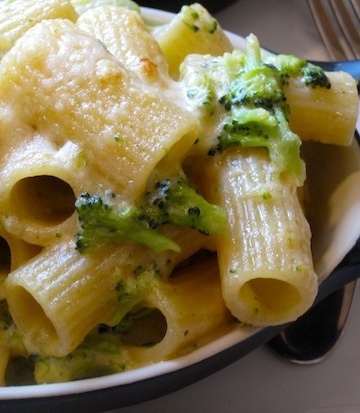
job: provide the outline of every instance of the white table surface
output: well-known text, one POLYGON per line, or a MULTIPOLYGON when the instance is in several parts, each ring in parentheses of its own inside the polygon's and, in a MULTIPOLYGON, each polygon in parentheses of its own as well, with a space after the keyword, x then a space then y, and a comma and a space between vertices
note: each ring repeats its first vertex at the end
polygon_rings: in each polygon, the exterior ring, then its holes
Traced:
MULTIPOLYGON (((267 346, 260 347, 240 360, 205 379, 176 392, 151 401, 120 409, 112 410, 111 413, 203 413, 234 413, 238 412, 249 413, 360 413, 360 292, 358 288, 350 316, 341 340, 328 358, 320 364, 304 366, 294 365, 275 356, 267 346)), ((222 27, 240 35, 245 36, 252 32, 257 35, 262 45, 282 53, 291 53, 311 59, 324 59, 328 58, 308 10, 307 0, 240 0, 216 15, 222 27)))

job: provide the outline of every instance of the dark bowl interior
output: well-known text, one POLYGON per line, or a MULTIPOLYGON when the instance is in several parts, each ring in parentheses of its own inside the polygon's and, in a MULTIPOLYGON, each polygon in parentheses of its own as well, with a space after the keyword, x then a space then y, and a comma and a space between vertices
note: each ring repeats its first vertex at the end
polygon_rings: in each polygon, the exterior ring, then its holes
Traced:
MULTIPOLYGON (((182 6, 194 3, 195 1, 190 1, 166 0, 140 0, 136 2, 141 6, 148 7, 158 9, 174 12, 178 12, 182 6)), ((236 0, 221 0, 223 1, 215 0, 204 0, 202 1, 197 1, 197 2, 201 4, 211 13, 218 11, 226 7, 236 0)))

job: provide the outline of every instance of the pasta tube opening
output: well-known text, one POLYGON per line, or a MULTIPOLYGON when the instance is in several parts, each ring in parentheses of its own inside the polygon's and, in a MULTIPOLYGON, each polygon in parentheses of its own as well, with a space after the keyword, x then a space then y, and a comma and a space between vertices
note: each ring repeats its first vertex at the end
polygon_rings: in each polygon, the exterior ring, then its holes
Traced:
POLYGON ((10 272, 11 262, 11 252, 10 247, 8 243, 5 239, 0 236, 0 281, 1 279, 2 274, 6 274, 10 272))
POLYGON ((6 240, 0 236, 0 300, 4 299, 6 296, 4 288, 4 283, 7 276, 11 269, 11 252, 10 247, 6 240))
MULTIPOLYGON (((4 383, 8 386, 31 385, 36 384, 34 377, 34 366, 32 361, 28 357, 22 356, 10 356, 4 374, 4 383), (21 371, 21 375, 19 375, 19 371, 21 371)), ((3 350, 0 346, 0 353, 3 350)), ((5 350, 11 351, 7 349, 5 350)))
POLYGON ((45 175, 38 175, 40 176, 26 177, 18 181, 12 189, 10 197, 11 209, 18 217, 38 223, 39 221, 47 225, 56 225, 63 222, 72 215, 75 210, 75 195, 70 185, 61 179, 53 176, 45 175))
POLYGON ((177 274, 171 277, 169 282, 160 282, 154 290, 146 298, 144 303, 147 307, 156 308, 162 313, 166 320, 167 329, 161 341, 151 346, 134 347, 128 348, 130 356, 134 361, 139 363, 160 361, 185 354, 204 342, 209 336, 213 337, 227 325, 231 318, 230 314, 226 307, 222 296, 216 255, 209 259, 205 259, 177 268, 177 274))
POLYGON ((13 310, 13 316, 22 321, 21 326, 23 331, 26 331, 27 340, 32 342, 32 345, 36 347, 41 347, 41 343, 46 343, 46 347, 56 346, 59 340, 58 334, 53 324, 44 311, 42 307, 33 296, 26 289, 21 286, 11 286, 11 293, 13 298, 17 303, 13 310))
POLYGON ((11 353, 9 348, 2 346, 0 346, 0 385, 3 386, 6 384, 5 375, 6 370, 8 363, 10 359, 10 355, 11 353))
POLYGON ((299 304, 301 299, 298 289, 294 285, 282 280, 270 278, 254 278, 243 284, 239 291, 239 297, 247 307, 261 316, 262 313, 267 316, 271 314, 276 317, 279 313, 281 316, 284 312, 288 312, 299 304))
POLYGON ((120 324, 112 328, 107 326, 100 326, 99 331, 101 333, 112 332, 117 333, 118 331, 122 343, 130 346, 143 347, 148 347, 160 343, 165 337, 167 330, 167 322, 166 318, 159 308, 152 308, 145 306, 140 306, 128 312, 122 320, 120 324))

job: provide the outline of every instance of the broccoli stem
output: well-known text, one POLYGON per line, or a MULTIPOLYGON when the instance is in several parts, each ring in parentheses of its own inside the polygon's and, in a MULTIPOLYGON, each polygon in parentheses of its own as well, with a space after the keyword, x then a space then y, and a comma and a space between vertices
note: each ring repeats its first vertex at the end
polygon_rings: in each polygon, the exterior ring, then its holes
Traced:
POLYGON ((80 229, 76 235, 76 248, 80 253, 84 253, 90 248, 113 242, 131 241, 146 246, 157 252, 168 250, 179 251, 179 246, 172 240, 156 230, 158 226, 165 224, 175 224, 192 228, 206 235, 222 232, 226 225, 226 212, 218 206, 209 203, 189 185, 188 181, 182 176, 176 177, 162 180, 157 182, 152 190, 147 192, 139 205, 133 205, 123 204, 117 205, 113 198, 107 203, 99 196, 86 193, 79 196, 75 204, 80 224, 80 229))
POLYGON ((123 371, 126 369, 126 356, 122 351, 121 344, 115 341, 108 340, 101 337, 91 335, 86 337, 83 343, 71 353, 67 356, 61 357, 35 355, 30 358, 34 363, 34 378, 37 383, 53 383, 76 380, 85 378, 102 376, 123 371))
POLYGON ((169 223, 190 227, 206 235, 223 232, 226 221, 226 214, 224 210, 218 206, 207 202, 203 197, 190 187, 188 181, 182 177, 169 178, 156 182, 153 191, 146 193, 146 202, 143 208, 143 214, 141 218, 148 222, 149 226, 156 226, 169 223))
POLYGON ((227 93, 221 97, 220 103, 224 104, 228 112, 223 123, 222 130, 218 137, 218 143, 210 149, 209 154, 212 155, 225 149, 229 146, 262 146, 268 148, 270 158, 274 165, 280 173, 285 171, 300 186, 303 182, 305 173, 303 162, 300 157, 301 139, 290 130, 286 116, 288 109, 282 88, 283 80, 281 71, 274 66, 265 64, 262 60, 260 46, 258 40, 253 34, 246 38, 246 57, 244 67, 229 86, 227 93))
POLYGON ((247 52, 246 59, 246 63, 245 65, 247 70, 252 70, 257 68, 261 66, 262 64, 261 52, 260 45, 257 38, 253 35, 251 35, 246 38, 246 48, 247 52))
POLYGON ((152 249, 157 252, 168 250, 178 251, 179 248, 177 244, 167 237, 147 226, 139 218, 139 212, 137 208, 133 206, 127 206, 121 210, 119 210, 105 203, 101 197, 92 195, 85 193, 78 198, 75 204, 78 214, 81 228, 78 232, 76 238, 76 248, 80 253, 84 253, 89 248, 106 244, 112 242, 117 242, 127 240, 141 244, 152 249))
POLYGON ((230 147, 267 147, 275 171, 298 185, 302 185, 305 177, 305 168, 300 156, 301 138, 291 131, 287 119, 290 109, 286 101, 285 88, 290 77, 300 78, 308 88, 320 87, 327 88, 331 86, 323 70, 293 55, 275 55, 261 49, 257 37, 251 34, 246 40, 246 52, 235 51, 213 58, 208 56, 187 58, 181 65, 181 80, 189 106, 197 110, 205 126, 204 131, 199 137, 196 151, 213 156, 224 151, 230 147), (216 125, 217 129, 209 129, 208 124, 216 125), (216 135, 207 134, 209 130, 215 130, 216 135))

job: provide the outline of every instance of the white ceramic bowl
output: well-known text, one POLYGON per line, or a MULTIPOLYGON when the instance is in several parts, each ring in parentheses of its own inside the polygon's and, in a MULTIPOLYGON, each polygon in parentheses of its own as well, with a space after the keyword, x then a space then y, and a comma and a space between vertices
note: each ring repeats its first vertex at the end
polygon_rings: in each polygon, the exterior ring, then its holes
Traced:
MULTIPOLYGON (((183 357, 133 370, 103 377, 56 384, 38 385, 30 385, 0 388, 0 412, 65 412, 87 413, 108 410, 141 402, 161 396, 193 383, 223 368, 266 342, 277 334, 283 327, 256 328, 248 327, 237 327, 231 332, 183 357)), ((339 148, 324 145, 320 148, 316 144, 307 159, 308 170, 316 177, 313 183, 318 194, 317 230, 313 235, 316 269, 323 279, 332 273, 320 287, 319 299, 346 282, 357 277, 360 267, 359 244, 353 248, 357 241, 360 233, 360 184, 360 153, 359 144, 355 139, 351 147, 339 148), (338 265, 345 257, 345 261, 338 265)), ((143 15, 152 22, 165 23, 173 16, 171 13, 144 8, 143 15)), ((244 45, 244 39, 229 32, 229 36, 235 47, 242 49, 244 45)))

